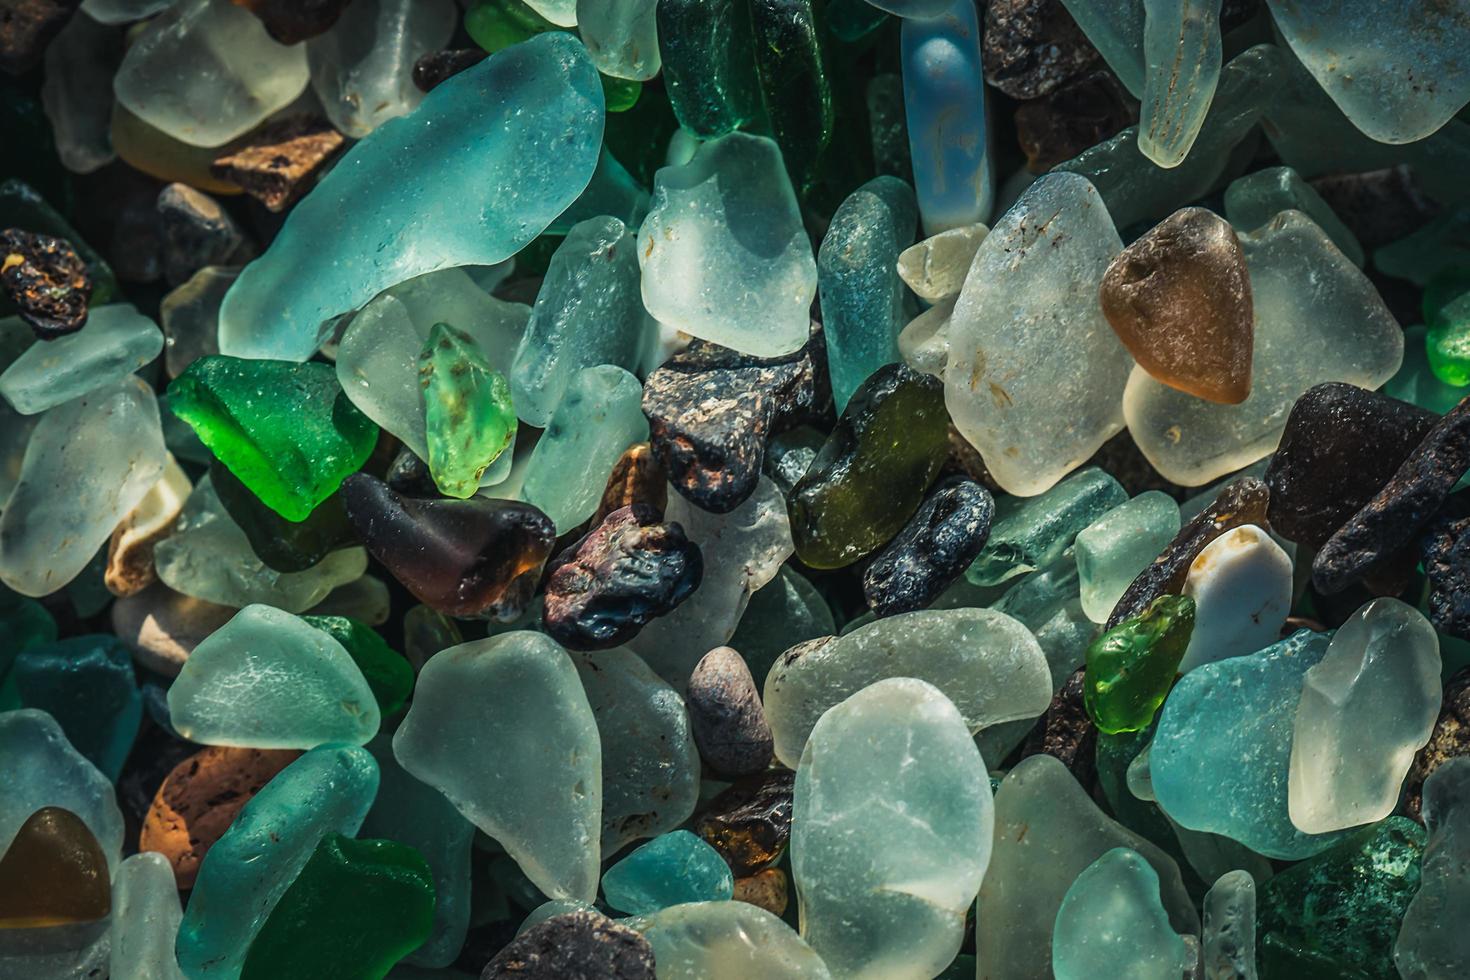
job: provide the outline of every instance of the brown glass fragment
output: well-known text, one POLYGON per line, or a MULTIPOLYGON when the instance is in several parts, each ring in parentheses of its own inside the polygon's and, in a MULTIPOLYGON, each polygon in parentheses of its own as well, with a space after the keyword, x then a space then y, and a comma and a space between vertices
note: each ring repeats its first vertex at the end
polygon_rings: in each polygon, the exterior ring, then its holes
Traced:
POLYGON ((420 57, 413 67, 412 78, 414 85, 422 91, 427 93, 449 78, 480 62, 488 56, 485 50, 478 48, 453 49, 431 52, 420 57))
POLYGON ((1441 710, 1427 744, 1417 752, 1405 780, 1403 802, 1403 812, 1416 821, 1423 822, 1421 810, 1423 785, 1430 774, 1452 758, 1470 755, 1470 668, 1464 668, 1453 675, 1445 685, 1441 710))
POLYGON ((1243 477, 1222 489, 1216 499, 1182 529, 1158 557, 1138 575, 1125 591, 1110 615, 1105 628, 1112 629, 1124 620, 1137 615, 1156 598, 1165 594, 1180 594, 1192 562, 1206 546, 1227 531, 1248 524, 1266 527, 1269 493, 1265 484, 1252 477, 1243 477))
POLYGON ((78 816, 60 807, 45 807, 32 814, 21 826, 0 861, 0 929, 47 927, 96 921, 108 915, 111 907, 109 876, 106 857, 92 832, 78 816))
POLYGON ((243 143, 232 144, 228 152, 216 158, 210 168, 212 176, 236 185, 260 201, 271 211, 280 212, 309 190, 329 162, 346 146, 345 137, 321 117, 297 116, 270 123, 245 138, 243 143))
POLYGON ((8 297, 17 307, 20 316, 41 340, 49 340, 81 330, 87 320, 92 283, 87 267, 71 244, 61 239, 11 228, 0 232, 0 281, 8 297))
POLYGON ((1073 673, 1054 696, 1051 704, 1037 726, 1032 730, 1021 751, 1021 758, 1039 754, 1048 754, 1060 760, 1084 788, 1090 792, 1096 777, 1096 748, 1098 732, 1086 710, 1084 702, 1084 680, 1087 668, 1081 667, 1073 673))
POLYGON ((1244 253, 1232 227, 1214 212, 1192 206, 1175 212, 1117 255, 1105 272, 1099 292, 1102 310, 1116 334, 1141 367, 1161 383, 1210 401, 1231 404, 1243 402, 1250 392, 1253 345, 1253 302, 1244 253))
POLYGON ((789 889, 787 875, 780 868, 768 868, 754 875, 736 879, 734 885, 733 900, 745 902, 764 909, 779 917, 784 915, 789 902, 789 889))
POLYGON ((1097 70, 1075 79, 1039 98, 1022 104, 1015 112, 1016 137, 1027 158, 1027 169, 1033 173, 1041 174, 1136 123, 1139 117, 1139 105, 1110 71, 1097 70))
POLYGON ((795 773, 784 769, 773 769, 759 775, 739 780, 714 798, 697 822, 698 833, 721 854, 737 878, 749 877, 775 863, 786 848, 790 834, 795 773))
POLYGON ((232 0, 235 4, 248 10, 260 20, 270 36, 281 44, 292 45, 324 33, 333 26, 351 0, 232 0))
POLYGON ((652 508, 662 518, 667 502, 667 478, 652 450, 651 445, 645 442, 631 445, 616 462, 610 474, 597 510, 589 523, 589 527, 597 527, 613 511, 636 504, 652 508))
MULTIPOLYGON (((5 0, 0 7, 0 70, 16 75, 26 72, 39 61, 49 43, 71 18, 80 5, 81 0, 5 0)), ((7 134, 7 139, 20 139, 17 134, 7 134)))

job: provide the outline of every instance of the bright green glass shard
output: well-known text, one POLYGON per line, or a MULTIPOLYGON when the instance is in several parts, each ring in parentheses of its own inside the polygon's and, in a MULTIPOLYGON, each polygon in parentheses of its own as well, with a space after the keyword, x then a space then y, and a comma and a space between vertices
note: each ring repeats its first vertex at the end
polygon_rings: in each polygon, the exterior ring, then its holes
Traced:
POLYGON ((334 638, 347 652, 362 673, 384 717, 392 715, 403 705, 412 689, 414 678, 413 668, 405 658, 392 649, 380 635, 365 623, 347 616, 335 615, 308 615, 301 617, 304 622, 334 638))
POLYGON ((1139 616, 1128 619, 1094 641, 1088 648, 1084 700, 1087 711, 1101 732, 1112 734, 1143 729, 1149 725, 1168 692, 1189 643, 1194 623, 1194 601, 1186 596, 1163 595, 1153 601, 1139 616))
POLYGON ((1458 387, 1470 386, 1470 266, 1451 266, 1434 275, 1426 285, 1422 302, 1423 312, 1428 329, 1425 340, 1429 365, 1435 376, 1444 383, 1458 387))
POLYGON ((420 383, 424 394, 428 465, 437 488, 446 495, 464 500, 476 493, 485 470, 510 446, 518 426, 508 380, 492 367, 473 337, 445 323, 434 324, 420 356, 420 383))

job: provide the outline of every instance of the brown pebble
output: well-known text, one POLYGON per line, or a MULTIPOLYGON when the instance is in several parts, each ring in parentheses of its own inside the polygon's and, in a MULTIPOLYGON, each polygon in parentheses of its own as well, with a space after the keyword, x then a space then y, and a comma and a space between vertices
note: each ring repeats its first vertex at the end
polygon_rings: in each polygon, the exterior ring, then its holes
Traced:
POLYGON ((111 622, 113 630, 132 650, 136 661, 146 669, 170 677, 177 675, 189 655, 198 644, 233 617, 238 610, 175 592, 161 583, 156 583, 140 593, 121 598, 112 605, 111 622))
POLYGON ((261 788, 302 753, 294 750, 263 750, 210 745, 177 765, 160 787, 145 818, 139 841, 139 850, 160 851, 171 863, 180 889, 191 888, 205 854, 224 833, 238 813, 261 788))
POLYGON ((652 451, 651 444, 645 442, 631 445, 616 462, 609 476, 598 508, 587 527, 592 528, 599 526, 607 515, 616 510, 638 504, 653 508, 662 519, 667 503, 667 477, 652 451))
POLYGON ((739 780, 714 798, 696 823, 698 833, 721 854, 737 878, 753 876, 779 860, 790 838, 795 773, 784 769, 770 769, 760 775, 739 780))
MULTIPOLYGON (((37 64, 50 42, 72 17, 82 0, 6 0, 0 11, 0 69, 12 75, 24 73, 37 64)), ((13 133, 6 140, 20 140, 20 135, 13 133)))
POLYGON ((1043 96, 1102 62, 1101 56, 1066 9, 1061 0, 989 0, 984 9, 985 22, 982 37, 985 78, 989 84, 1015 99, 1028 100, 1043 96))
POLYGON ((1424 783, 1430 774, 1450 759, 1470 755, 1470 668, 1464 668, 1452 676, 1444 688, 1442 707, 1427 744, 1417 752, 1405 780, 1403 803, 1405 813, 1414 820, 1423 822, 1421 810, 1424 783))
POLYGON ((324 33, 334 25, 351 0, 231 0, 237 5, 249 10, 261 21, 267 33, 280 44, 292 45, 324 33))
POLYGON ((1204 208, 1190 207, 1175 212, 1117 255, 1104 274, 1099 293, 1103 313, 1126 348, 1142 368, 1161 383, 1209 401, 1227 404, 1243 402, 1250 392, 1253 345, 1253 300, 1244 254, 1234 230, 1223 219, 1204 208))
POLYGON ((764 909, 779 917, 785 913, 789 900, 789 888, 786 874, 778 868, 769 868, 752 876, 736 879, 734 883, 733 899, 751 904, 764 909))
POLYGON ((691 730, 700 755, 707 765, 719 775, 734 777, 756 774, 766 769, 773 755, 773 735, 764 715, 759 691, 745 659, 732 647, 722 646, 710 651, 699 661, 690 677, 686 691, 691 730))
POLYGON ((11 228, 0 232, 0 281, 8 298, 17 306, 19 315, 43 341, 79 331, 86 325, 92 282, 87 267, 71 244, 62 239, 11 228))
POLYGON ((281 212, 309 190, 329 161, 342 151, 346 143, 345 137, 321 117, 297 116, 266 125, 239 144, 231 144, 230 151, 215 159, 210 169, 215 178, 233 183, 263 203, 270 211, 281 212))

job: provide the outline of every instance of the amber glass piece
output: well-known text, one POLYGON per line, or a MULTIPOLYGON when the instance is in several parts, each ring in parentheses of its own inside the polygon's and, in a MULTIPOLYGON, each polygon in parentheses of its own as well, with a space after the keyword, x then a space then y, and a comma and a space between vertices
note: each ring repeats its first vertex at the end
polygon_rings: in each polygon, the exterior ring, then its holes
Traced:
POLYGON ((653 453, 650 443, 644 442, 631 445, 616 462, 606 484, 600 504, 589 524, 591 528, 598 527, 609 513, 636 504, 651 506, 661 517, 667 503, 667 476, 653 453))
POLYGON ((111 907, 110 887, 106 856, 92 833, 80 817, 60 807, 46 807, 35 812, 24 822, 0 861, 0 928, 46 927, 91 922, 109 915, 111 907))
POLYGON ((760 775, 739 780, 713 799, 697 824, 698 833, 725 858, 737 878, 751 877, 776 862, 782 855, 789 841, 793 803, 794 773, 783 769, 772 769, 760 775))

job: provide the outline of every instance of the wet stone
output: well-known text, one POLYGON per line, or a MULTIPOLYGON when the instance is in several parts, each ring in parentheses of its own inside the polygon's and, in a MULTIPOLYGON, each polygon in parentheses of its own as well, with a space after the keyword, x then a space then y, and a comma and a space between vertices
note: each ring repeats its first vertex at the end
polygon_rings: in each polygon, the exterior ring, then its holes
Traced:
POLYGON ((517 937, 485 965, 480 980, 621 980, 654 980, 654 953, 647 940, 639 933, 593 910, 581 910, 551 917, 517 937))
POLYGON ((1202 207, 1180 209, 1123 250, 1110 264, 1099 288, 1103 314, 1139 365, 1161 383, 1210 401, 1236 405, 1250 393, 1254 328, 1251 286, 1241 245, 1229 223, 1202 207))
POLYGON ((1312 568, 1313 582, 1320 591, 1329 594, 1340 592, 1377 566, 1381 566, 1413 538, 1435 514, 1459 479, 1470 469, 1470 399, 1465 400, 1436 422, 1376 495, 1335 532, 1316 555, 1312 568))
POLYGON ((784 852, 790 837, 795 773, 788 770, 772 769, 760 775, 740 780, 714 798, 696 821, 697 832, 722 855, 737 878, 749 877, 774 864, 784 852))
POLYGON ((209 171, 215 178, 236 185, 274 212, 281 212, 309 190, 331 161, 346 145, 346 138, 324 118, 317 116, 296 116, 268 123, 236 143, 228 144, 227 151, 213 161, 209 171))
POLYGON ((982 50, 986 82, 1019 101, 1042 97, 1101 62, 1101 57, 1059 0, 993 0, 986 6, 982 50))
POLYGON ((351 0, 231 0, 248 10, 260 19, 267 33, 280 44, 292 45, 324 33, 332 27, 351 0))
MULTIPOLYGON (((1014 118, 1018 142, 1027 159, 1027 168, 1034 173, 1043 173, 1139 122, 1139 104, 1109 70, 1089 71, 1041 97, 1025 103, 1017 108, 1014 118)), ((1049 1, 1060 9, 1060 0, 1049 1)))
POLYGON ((489 55, 483 48, 449 49, 429 53, 422 56, 415 62, 412 73, 413 84, 420 90, 427 93, 449 78, 485 59, 489 55))
POLYGON ((167 186, 159 194, 157 204, 164 276, 170 285, 180 285, 205 266, 240 264, 247 256, 241 254, 246 244, 242 231, 214 198, 185 184, 175 183, 167 186))
POLYGON ((1435 216, 1439 208, 1421 192, 1412 170, 1407 164, 1395 167, 1358 173, 1331 174, 1310 179, 1309 184, 1333 210, 1363 247, 1372 249, 1399 240, 1419 230, 1435 216))
POLYGON ((761 772, 769 765, 773 752, 772 732, 765 717, 758 687, 745 660, 735 649, 727 646, 714 649, 699 661, 690 677, 685 695, 689 710, 691 730, 701 758, 714 772, 727 777, 749 776, 761 772))
POLYGON ((0 233, 0 282, 7 296, 17 307, 21 318, 33 329, 38 338, 45 340, 76 332, 86 324, 93 282, 86 264, 71 245, 65 240, 12 228, 0 233))
POLYGON ((545 628, 552 637, 571 650, 609 649, 630 640, 651 620, 672 611, 700 585, 704 566, 698 546, 688 539, 679 523, 661 523, 659 513, 647 505, 636 504, 611 512, 603 522, 556 559, 546 585, 545 628))
POLYGON ((348 518, 364 545, 420 602, 448 615, 460 617, 486 616, 505 623, 518 617, 529 603, 556 538, 555 527, 543 512, 530 504, 480 497, 463 500, 417 500, 404 497, 366 473, 355 473, 343 483, 342 494, 348 518))
POLYGON ((1092 787, 1096 773, 1096 746, 1099 732, 1087 712, 1085 703, 1086 667, 1074 672, 1059 689, 1038 725, 1027 738, 1021 753, 1023 758, 1039 754, 1051 755, 1061 761, 1083 788, 1092 787))
POLYGON ((18 74, 29 69, 40 59, 51 40, 58 34, 71 18, 80 4, 80 0, 11 0, 4 5, 4 14, 0 18, 0 69, 11 74, 18 74))
POLYGON ((667 478, 653 451, 650 443, 638 443, 628 448, 614 465, 604 490, 601 502, 589 525, 595 528, 613 511, 636 504, 651 508, 659 515, 663 515, 667 501, 667 478))
POLYGON ((1470 668, 1465 668, 1453 675, 1445 685, 1441 709, 1427 744, 1417 753, 1405 779, 1402 806, 1403 812, 1416 821, 1423 822, 1422 809, 1424 783, 1431 774, 1450 759, 1470 755, 1470 668))
POLYGON ((1441 516, 1430 522, 1419 542, 1419 553, 1429 585, 1428 614, 1436 629, 1443 633, 1463 639, 1470 639, 1470 533, 1470 499, 1461 494, 1450 499, 1441 516))
POLYGON ((728 513, 749 497, 758 482, 768 439, 777 432, 820 417, 830 400, 825 351, 819 328, 814 325, 808 344, 792 354, 763 359, 698 339, 647 377, 643 390, 643 411, 648 418, 652 448, 676 490, 700 508, 716 513, 728 513))
POLYGON ((735 879, 733 899, 757 906, 777 916, 783 916, 789 904, 789 883, 786 873, 778 868, 769 868, 752 876, 735 879))
POLYGON ((951 476, 940 482, 899 534, 872 561, 863 572, 863 593, 870 607, 879 618, 925 608, 962 574, 984 547, 995 511, 994 497, 981 484, 962 476, 951 476))
POLYGON ((1434 413, 1376 392, 1343 383, 1325 383, 1311 389, 1294 403, 1280 444, 1263 477, 1271 493, 1267 510, 1272 529, 1293 542, 1318 549, 1384 486, 1437 419, 1434 413))

